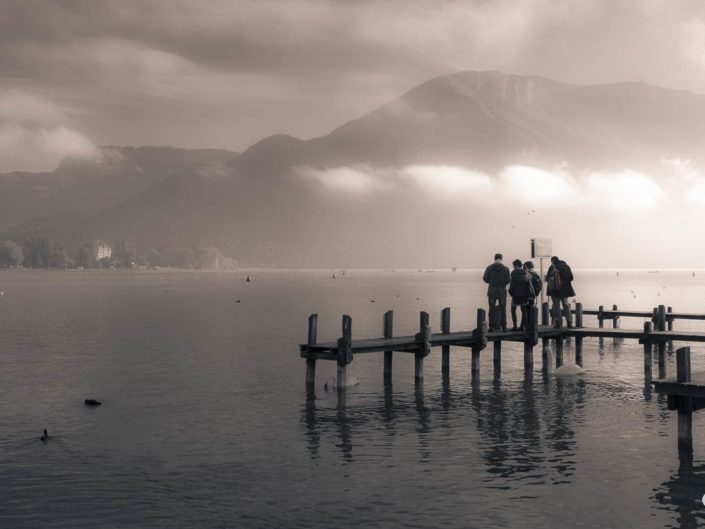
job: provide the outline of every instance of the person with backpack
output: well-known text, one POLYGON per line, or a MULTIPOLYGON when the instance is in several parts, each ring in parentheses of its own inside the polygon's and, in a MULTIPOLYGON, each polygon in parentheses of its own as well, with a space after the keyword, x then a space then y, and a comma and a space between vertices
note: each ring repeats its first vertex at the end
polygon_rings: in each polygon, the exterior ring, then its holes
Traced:
POLYGON ((511 314, 513 326, 511 331, 517 331, 517 307, 520 308, 522 317, 521 321, 520 330, 525 330, 528 324, 527 306, 530 294, 530 283, 527 271, 523 267, 522 261, 518 259, 513 261, 513 269, 510 275, 510 280, 509 293, 512 299, 511 308, 511 314))
POLYGON ((526 261, 524 264, 524 268, 527 272, 527 278, 529 282, 529 296, 527 306, 527 319, 531 324, 532 312, 532 308, 536 303, 536 298, 541 295, 542 287, 542 281, 540 276, 536 271, 532 261, 526 261))
POLYGON ((566 319, 567 327, 572 329, 572 316, 570 303, 568 298, 575 296, 575 292, 572 286, 573 276, 572 270, 566 262, 561 260, 556 255, 551 258, 552 263, 548 270, 546 278, 547 282, 547 292, 552 301, 552 311, 553 323, 555 327, 560 328, 562 321, 561 311, 566 319))
POLYGON ((507 331, 506 324, 506 298, 507 292, 506 288, 510 281, 510 274, 509 270, 502 262, 502 254, 498 253, 494 255, 495 261, 486 268, 483 277, 483 281, 488 284, 489 326, 490 331, 501 328, 503 331, 507 331), (499 322, 496 313, 498 304, 499 308, 499 322))

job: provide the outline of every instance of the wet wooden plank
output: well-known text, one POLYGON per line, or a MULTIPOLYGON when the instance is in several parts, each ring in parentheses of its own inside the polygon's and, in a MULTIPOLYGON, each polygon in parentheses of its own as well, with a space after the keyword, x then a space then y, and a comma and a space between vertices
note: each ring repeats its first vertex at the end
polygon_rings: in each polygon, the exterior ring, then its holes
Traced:
POLYGON ((678 382, 676 377, 652 381, 654 388, 657 393, 669 395, 684 396, 699 398, 705 398, 705 371, 692 373, 690 381, 686 382, 678 382))

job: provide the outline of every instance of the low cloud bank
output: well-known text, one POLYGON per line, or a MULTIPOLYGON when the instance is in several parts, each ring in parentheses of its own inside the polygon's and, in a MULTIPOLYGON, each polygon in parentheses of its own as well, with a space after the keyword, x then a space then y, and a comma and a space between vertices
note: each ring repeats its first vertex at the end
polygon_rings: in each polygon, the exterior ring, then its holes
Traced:
POLYGON ((43 171, 54 170, 63 157, 90 158, 96 155, 97 150, 93 142, 67 124, 70 120, 65 110, 46 98, 17 91, 0 93, 0 172, 21 171, 43 171))
POLYGON ((559 208, 585 207, 612 210, 645 210, 674 202, 705 203, 705 175, 694 168, 689 160, 663 160, 657 175, 631 169, 622 169, 614 171, 573 171, 566 167, 558 167, 547 169, 522 165, 508 165, 496 174, 489 174, 464 167, 440 165, 412 165, 401 168, 380 168, 363 166, 316 169, 306 166, 297 167, 295 171, 301 177, 316 183, 331 192, 338 192, 363 196, 375 193, 415 189, 438 201, 454 202, 478 205, 489 204, 493 205, 552 206, 559 208))

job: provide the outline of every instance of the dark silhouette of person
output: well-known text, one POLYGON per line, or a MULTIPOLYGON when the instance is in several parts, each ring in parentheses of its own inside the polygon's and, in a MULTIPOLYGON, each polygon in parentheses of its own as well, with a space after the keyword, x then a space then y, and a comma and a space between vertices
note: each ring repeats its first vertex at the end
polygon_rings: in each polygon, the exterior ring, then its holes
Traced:
POLYGON ((551 258, 552 263, 548 270, 546 278, 548 295, 552 298, 552 312, 553 322, 555 327, 560 327, 562 322, 561 311, 565 317, 568 329, 572 327, 572 316, 570 302, 568 298, 575 296, 575 292, 572 286, 572 282, 574 278, 571 268, 565 261, 560 260, 556 255, 551 258))
POLYGON ((488 284, 489 326, 490 331, 501 328, 505 332, 507 328, 506 321, 506 304, 507 286, 510 282, 510 274, 509 270, 502 262, 502 253, 497 253, 494 257, 495 261, 486 268, 483 277, 483 281, 488 284), (497 321, 496 306, 499 306, 499 321, 497 321))
POLYGON ((512 299, 511 304, 512 330, 517 331, 517 307, 520 308, 522 317, 521 322, 520 329, 525 330, 527 326, 528 322, 527 306, 530 295, 531 287, 528 272, 523 268, 523 264, 521 260, 517 259, 513 261, 513 269, 510 276, 510 280, 509 293, 512 299))
POLYGON ((47 429, 45 429, 43 430, 43 434, 40 438, 41 441, 43 442, 47 442, 49 438, 47 429))
POLYGON ((542 281, 540 275, 535 270, 534 264, 531 260, 524 263, 524 268, 527 272, 527 278, 529 282, 529 296, 527 304, 527 321, 531 322, 532 314, 532 308, 536 303, 536 298, 541 295, 542 287, 542 281))

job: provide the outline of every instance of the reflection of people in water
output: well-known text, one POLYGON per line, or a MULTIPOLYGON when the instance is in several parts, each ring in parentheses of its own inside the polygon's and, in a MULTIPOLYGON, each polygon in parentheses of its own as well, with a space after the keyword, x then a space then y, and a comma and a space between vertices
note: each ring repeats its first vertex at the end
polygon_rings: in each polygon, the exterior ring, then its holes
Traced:
POLYGON ((531 378, 526 378, 520 389, 515 386, 505 387, 499 382, 493 385, 493 391, 481 399, 484 405, 473 406, 477 415, 477 427, 480 435, 490 441, 482 454, 491 475, 504 479, 534 479, 539 477, 547 482, 559 483, 568 481, 575 470, 571 456, 575 448, 575 423, 582 421, 579 415, 585 391, 584 381, 570 382, 556 380, 550 385, 535 385, 531 378), (540 388, 547 390, 544 394, 540 388))

